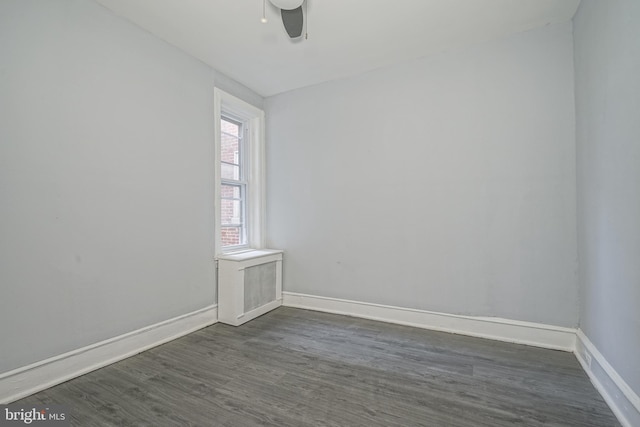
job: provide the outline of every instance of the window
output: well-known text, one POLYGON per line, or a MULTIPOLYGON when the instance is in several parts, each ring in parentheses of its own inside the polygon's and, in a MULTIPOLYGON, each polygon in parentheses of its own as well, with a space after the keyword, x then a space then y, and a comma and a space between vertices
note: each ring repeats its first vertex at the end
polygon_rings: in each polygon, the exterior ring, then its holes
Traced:
POLYGON ((264 247, 263 238, 264 184, 264 115, 263 111, 216 88, 213 96, 215 100, 216 140, 216 222, 216 254, 248 249, 264 247))
POLYGON ((244 134, 246 130, 246 124, 223 115, 220 120, 221 144, 220 156, 221 178, 220 198, 221 240, 221 246, 223 250, 236 246, 243 246, 247 244, 246 213, 247 198, 246 163, 244 156, 246 152, 244 134))

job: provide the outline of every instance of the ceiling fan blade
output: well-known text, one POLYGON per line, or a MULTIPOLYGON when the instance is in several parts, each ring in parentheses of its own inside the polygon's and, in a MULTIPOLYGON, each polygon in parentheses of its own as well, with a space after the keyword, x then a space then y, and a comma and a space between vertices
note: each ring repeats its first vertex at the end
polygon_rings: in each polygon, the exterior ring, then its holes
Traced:
POLYGON ((296 38, 302 36, 303 26, 303 22, 304 20, 302 6, 300 6, 295 9, 289 10, 281 9, 281 14, 283 23, 286 30, 290 38, 296 38))

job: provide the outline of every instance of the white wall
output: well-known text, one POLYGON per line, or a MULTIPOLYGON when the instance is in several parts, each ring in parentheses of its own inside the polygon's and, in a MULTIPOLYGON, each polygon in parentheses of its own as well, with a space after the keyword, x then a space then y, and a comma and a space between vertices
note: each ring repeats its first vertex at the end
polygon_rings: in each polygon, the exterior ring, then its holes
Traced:
POLYGON ((572 327, 577 325, 576 230, 574 108, 571 22, 549 27, 375 71, 360 76, 293 91, 267 99, 268 245, 286 250, 284 278, 286 291, 452 313, 493 316, 572 327))
MULTIPOLYGON (((640 135, 640 2, 629 0, 607 1, 583 0, 575 18, 576 105, 577 123, 578 206, 580 306, 580 327, 611 365, 636 393, 640 393, 640 135)), ((640 413, 636 413, 636 420, 640 423, 640 413)))
MULTIPOLYGON (((215 300, 213 252, 213 91, 215 71, 88 0, 3 0, 0 9, 0 373, 213 304, 215 300)), ((259 97, 222 76, 224 87, 254 103, 262 103, 259 97)))

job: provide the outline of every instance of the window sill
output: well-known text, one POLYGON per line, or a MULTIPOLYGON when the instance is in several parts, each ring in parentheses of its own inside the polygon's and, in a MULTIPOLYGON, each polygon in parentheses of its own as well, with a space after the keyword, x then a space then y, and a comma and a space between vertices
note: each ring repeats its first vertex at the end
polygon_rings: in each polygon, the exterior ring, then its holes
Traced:
POLYGON ((269 249, 243 249, 238 251, 221 254, 216 257, 216 261, 217 260, 244 261, 283 253, 283 250, 269 249))

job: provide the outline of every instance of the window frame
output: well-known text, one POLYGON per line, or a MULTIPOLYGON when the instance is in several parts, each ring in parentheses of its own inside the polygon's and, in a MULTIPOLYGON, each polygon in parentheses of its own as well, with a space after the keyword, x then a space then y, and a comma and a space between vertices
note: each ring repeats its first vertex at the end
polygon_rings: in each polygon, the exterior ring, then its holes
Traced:
MULTIPOLYGON (((215 164, 215 187, 214 191, 215 205, 214 223, 215 235, 215 256, 234 252, 264 248, 265 244, 264 222, 265 212, 265 162, 264 145, 265 141, 264 122, 264 111, 218 88, 214 88, 214 112, 215 134, 214 154, 215 164), (243 139, 242 143, 244 151, 240 148, 241 163, 244 160, 244 167, 241 167, 241 179, 245 184, 244 206, 245 244, 222 247, 221 232, 222 228, 221 219, 221 187, 225 182, 221 176, 221 120, 226 117, 232 121, 243 124, 243 139)), ((230 183, 234 181, 225 181, 230 183)))

